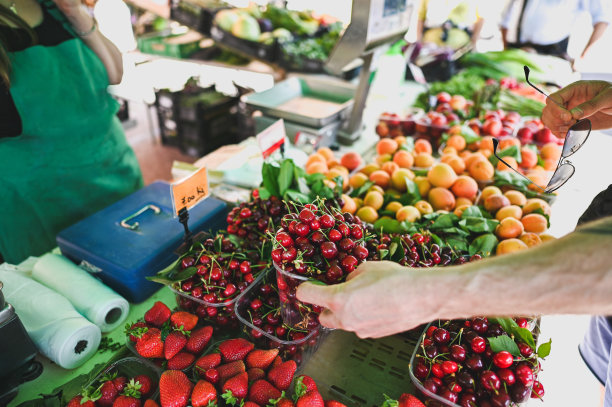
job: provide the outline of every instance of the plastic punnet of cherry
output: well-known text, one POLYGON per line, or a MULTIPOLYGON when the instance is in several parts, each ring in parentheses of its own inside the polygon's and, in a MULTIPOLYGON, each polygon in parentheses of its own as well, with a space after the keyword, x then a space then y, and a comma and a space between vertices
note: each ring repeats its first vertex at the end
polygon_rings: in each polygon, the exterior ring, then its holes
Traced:
POLYGON ((540 369, 539 359, 547 356, 550 351, 550 342, 543 344, 536 348, 536 341, 530 331, 519 326, 520 318, 490 318, 481 317, 465 320, 438 321, 430 324, 426 327, 412 356, 410 364, 410 377, 419 391, 421 398, 431 405, 443 405, 455 407, 474 407, 485 406, 500 407, 517 406, 531 398, 542 398, 544 391, 542 384, 537 380, 540 369))

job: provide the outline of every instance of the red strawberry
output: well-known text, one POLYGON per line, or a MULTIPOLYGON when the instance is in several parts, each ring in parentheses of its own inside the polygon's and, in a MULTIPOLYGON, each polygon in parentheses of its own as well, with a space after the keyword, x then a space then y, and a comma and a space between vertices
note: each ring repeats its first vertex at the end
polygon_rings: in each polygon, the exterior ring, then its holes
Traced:
POLYGON ((148 330, 148 326, 143 322, 137 322, 133 324, 126 324, 125 328, 125 332, 129 337, 130 341, 134 343, 138 341, 143 334, 148 330))
POLYGON ((276 404, 276 407, 295 407, 295 404, 289 399, 285 398, 281 398, 276 404))
POLYGON ((283 361, 280 356, 277 356, 274 360, 271 365, 272 368, 277 366, 284 362, 283 361))
POLYGON ((221 365, 216 368, 219 374, 219 378, 221 382, 222 382, 238 374, 238 373, 247 372, 243 361, 239 360, 239 361, 232 362, 227 364, 221 365))
POLYGON ((113 407, 141 407, 141 403, 140 399, 134 397, 123 395, 119 395, 115 400, 112 406, 113 407))
POLYGON ((100 392, 101 396, 96 402, 98 406, 105 407, 112 407, 115 400, 119 395, 119 392, 115 386, 112 380, 106 380, 100 388, 100 392))
POLYGON ((245 402, 242 406, 243 407, 260 407, 259 405, 251 401, 249 401, 245 402))
POLYGON ((325 407, 347 407, 346 405, 335 400, 329 400, 325 401, 325 407))
POLYGON ((425 406, 418 398, 411 394, 409 394, 405 393, 400 396, 399 400, 399 407, 425 407, 425 406))
POLYGON ((167 369, 174 370, 182 370, 188 368, 192 364, 196 357, 192 354, 187 352, 180 352, 171 359, 167 361, 167 369))
POLYGON ((161 327, 170 317, 172 313, 168 306, 158 300, 149 310, 145 313, 144 318, 146 322, 153 325, 157 327, 161 327))
POLYGON ((270 400, 275 400, 281 397, 281 392, 276 388, 272 384, 265 380, 257 380, 250 386, 248 395, 248 399, 260 405, 267 406, 270 400))
POLYGON ((201 357, 195 362, 196 370, 200 376, 206 371, 211 368, 215 368, 220 365, 221 361, 221 355, 218 353, 214 353, 206 355, 201 357))
POLYGON ((170 319, 173 327, 178 328, 183 327, 183 331, 190 331, 197 325, 198 319, 196 315, 186 312, 182 311, 178 311, 171 315, 170 319))
POLYGON ((173 370, 167 370, 162 373, 159 383, 159 387, 161 407, 183 407, 187 406, 193 385, 190 381, 186 374, 181 371, 173 370))
POLYGON ((238 338, 234 339, 230 339, 223 342, 219 345, 219 350, 223 357, 224 361, 228 362, 240 360, 244 359, 247 354, 254 348, 254 344, 242 338, 238 338))
POLYGON ((318 391, 309 391, 304 395, 297 400, 296 407, 325 407, 323 398, 318 391))
POLYGON ((199 380, 196 384, 193 390, 191 397, 191 402, 193 407, 207 407, 211 402, 216 403, 217 397, 217 392, 213 384, 205 380, 199 380))
POLYGON ((171 359, 184 348, 188 341, 184 334, 180 332, 174 331, 168 334, 164 342, 164 356, 167 360, 171 359))
POLYGON ((283 390, 287 390, 290 386, 297 368, 296 362, 292 360, 289 360, 276 367, 272 368, 268 373, 268 378, 272 384, 274 384, 278 389, 283 390))
POLYGON ((216 385, 219 381, 219 374, 217 370, 218 369, 212 368, 206 371, 203 375, 204 378, 208 381, 216 385))
POLYGON ((83 397, 82 395, 77 395, 71 399, 67 405, 67 407, 96 407, 94 401, 90 400, 85 401, 81 404, 83 397))
POLYGON ((136 344, 136 350, 141 357, 150 358, 161 358, 163 355, 163 349, 164 345, 161 339, 161 331, 156 328, 150 328, 140 339, 136 344))
POLYGON ((186 350, 194 354, 200 354, 204 349, 209 342, 212 336, 213 332, 212 326, 206 326, 192 331, 189 339, 186 345, 186 350))
POLYGON ((160 407, 159 404, 155 401, 151 399, 147 399, 144 404, 143 407, 160 407))
POLYGON ((318 391, 317 386, 314 380, 309 376, 301 375, 297 377, 294 389, 294 391, 298 398, 310 391, 318 391))
POLYGON ((248 376, 246 372, 243 372, 227 380, 224 384, 222 388, 223 394, 222 396, 225 400, 227 404, 234 404, 237 402, 246 398, 248 391, 248 376))
POLYGON ((247 367, 252 368, 267 369, 272 363, 278 354, 280 349, 275 349, 265 350, 255 349, 248 354, 245 360, 247 367))
POLYGON ((153 383, 152 379, 148 376, 144 375, 137 375, 132 379, 134 383, 134 384, 138 385, 139 384, 140 386, 138 390, 140 391, 142 399, 147 397, 150 396, 151 393, 153 389, 153 383))
POLYGON ((121 376, 117 377, 112 380, 115 387, 120 394, 123 391, 127 384, 127 378, 124 376, 121 376))
POLYGON ((247 373, 249 378, 249 382, 254 382, 257 380, 261 379, 265 379, 266 375, 264 370, 259 368, 252 368, 247 370, 247 373))

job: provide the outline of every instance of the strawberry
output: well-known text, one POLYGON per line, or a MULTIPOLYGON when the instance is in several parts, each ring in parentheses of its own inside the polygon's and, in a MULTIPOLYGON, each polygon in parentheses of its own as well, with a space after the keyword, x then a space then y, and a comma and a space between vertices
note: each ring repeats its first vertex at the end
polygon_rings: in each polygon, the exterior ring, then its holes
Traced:
POLYGON ((318 391, 317 386, 314 380, 309 376, 303 375, 297 376, 296 382, 294 388, 294 392, 298 398, 310 391, 318 391))
POLYGON ((218 372, 220 381, 222 382, 238 374, 238 373, 247 372, 243 361, 237 361, 222 365, 217 367, 216 369, 218 372))
POLYGON ((243 407, 260 407, 259 405, 251 401, 249 401, 245 402, 242 406, 243 407))
POLYGON ((280 356, 277 356, 274 360, 271 365, 271 367, 275 367, 283 363, 283 361, 280 356))
POLYGON ((198 319, 196 315, 186 312, 182 311, 178 311, 171 315, 170 319, 173 327, 175 328, 179 328, 182 326, 183 331, 191 331, 197 325, 198 319))
POLYGON ((224 361, 228 362, 240 360, 244 359, 247 354, 254 348, 254 344, 242 338, 238 338, 234 339, 229 339, 223 342, 219 346, 219 350, 223 357, 224 361))
POLYGON ((115 400, 118 397, 119 393, 112 380, 106 380, 100 387, 100 392, 101 396, 96 402, 98 406, 105 407, 112 407, 115 400))
POLYGON ((144 403, 143 407, 160 407, 158 403, 155 401, 151 399, 147 399, 144 403))
POLYGON ((136 386, 140 385, 139 390, 143 398, 149 397, 152 392, 153 388, 153 383, 152 379, 148 376, 144 375, 136 375, 132 380, 136 386))
POLYGON ((335 400, 329 400, 325 401, 325 407, 347 407, 346 405, 335 400))
POLYGON ((172 370, 182 370, 188 368, 192 364, 196 357, 192 354, 187 352, 180 352, 171 359, 167 361, 167 369, 172 370))
POLYGON ((209 342, 212 336, 213 332, 212 326, 206 326, 192 331, 189 339, 186 345, 186 350, 194 354, 200 354, 204 349, 209 342))
POLYGON ((218 369, 212 368, 206 371, 203 376, 206 380, 216 385, 219 381, 219 374, 217 370, 218 369))
POLYGON ((125 327, 125 331, 126 335, 129 335, 130 342, 136 343, 148 329, 148 326, 143 322, 137 322, 130 325, 128 322, 125 327))
POLYGON ((226 404, 230 404, 233 405, 247 397, 248 389, 248 376, 246 372, 242 372, 233 377, 229 379, 224 383, 222 388, 223 394, 222 396, 226 402, 226 404))
POLYGON ((172 313, 168 306, 158 300, 149 310, 145 313, 144 318, 146 322, 153 325, 157 327, 161 327, 170 317, 172 313))
POLYGON ((127 378, 124 376, 120 376, 113 379, 113 384, 119 393, 121 393, 124 389, 127 384, 127 378))
POLYGON ((272 384, 265 380, 257 380, 250 386, 248 394, 248 399, 260 405, 264 406, 268 404, 270 400, 275 400, 281 397, 281 392, 276 388, 272 384))
POLYGON ((276 367, 272 368, 268 373, 268 380, 273 384, 280 390, 287 390, 290 386, 297 368, 296 361, 290 360, 276 367))
POLYGON ((161 358, 163 355, 163 349, 164 345, 161 339, 161 331, 156 328, 150 328, 147 332, 146 331, 136 344, 136 350, 138 354, 145 358, 161 358))
POLYGON ((201 357, 197 360, 195 364, 197 373, 201 376, 207 369, 215 368, 220 365, 221 361, 221 355, 218 353, 213 353, 211 354, 205 355, 201 357))
POLYGON ((191 395, 191 402, 193 407, 206 407, 210 404, 216 403, 217 397, 217 392, 213 384, 205 380, 199 380, 196 384, 191 395))
POLYGON ((167 361, 171 359, 184 348, 188 341, 186 337, 180 332, 174 331, 168 334, 164 342, 164 356, 167 361))
POLYGON ((319 392, 315 390, 308 392, 297 400, 296 407, 325 407, 323 398, 319 392))
POLYGON ((113 407, 141 407, 141 401, 137 398, 129 396, 123 395, 119 395, 115 400, 112 406, 113 407))
POLYGON ((159 382, 159 387, 161 407, 183 407, 187 406, 193 385, 190 381, 186 374, 181 371, 173 370, 167 370, 162 373, 159 382))
POLYGON ((248 354, 245 360, 247 367, 252 368, 267 369, 272 363, 278 354, 280 349, 275 349, 265 350, 255 349, 248 354))
POLYGON ((87 399, 85 399, 87 400, 82 402, 83 398, 83 396, 81 395, 77 395, 71 399, 67 405, 67 407, 96 407, 94 401, 87 399))
POLYGON ((284 398, 282 398, 278 400, 276 404, 276 407, 295 407, 295 404, 290 399, 284 398))
POLYGON ((425 407, 425 406, 418 398, 411 394, 410 394, 405 393, 400 396, 399 401, 399 407, 425 407))
POLYGON ((249 378, 249 382, 253 382, 260 379, 265 379, 266 375, 264 370, 259 368, 252 368, 247 370, 247 373, 249 378))

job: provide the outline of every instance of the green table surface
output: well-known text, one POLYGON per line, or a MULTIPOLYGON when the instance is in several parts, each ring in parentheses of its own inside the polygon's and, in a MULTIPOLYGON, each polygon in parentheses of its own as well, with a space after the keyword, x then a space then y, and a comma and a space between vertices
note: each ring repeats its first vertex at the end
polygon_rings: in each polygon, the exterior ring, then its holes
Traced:
MULTIPOLYGON (((43 400, 43 395, 49 395, 53 394, 66 383, 75 380, 74 386, 65 389, 64 397, 71 397, 75 394, 68 394, 78 387, 88 383, 88 378, 99 371, 113 359, 128 349, 124 346, 115 352, 110 351, 98 352, 80 367, 69 370, 62 368, 40 354, 35 358, 43 364, 43 373, 36 379, 20 386, 17 396, 7 406, 14 407, 23 404, 29 406, 58 406, 57 398, 52 398, 47 401, 43 400)), ((175 294, 168 287, 163 287, 148 299, 138 304, 130 304, 130 311, 125 323, 131 322, 143 317, 144 313, 158 300, 163 302, 171 308, 176 306, 175 294)), ((115 342, 125 344, 124 323, 111 332, 102 336, 111 338, 115 342)))

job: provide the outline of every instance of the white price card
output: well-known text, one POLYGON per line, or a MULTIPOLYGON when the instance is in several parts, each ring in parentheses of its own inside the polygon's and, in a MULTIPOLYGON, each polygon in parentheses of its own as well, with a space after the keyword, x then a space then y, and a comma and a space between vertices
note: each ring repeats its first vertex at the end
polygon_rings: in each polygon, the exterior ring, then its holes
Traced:
POLYGON ((274 123, 257 135, 256 138, 264 158, 265 160, 276 151, 282 147, 285 141, 286 135, 284 123, 283 119, 280 119, 274 123))

